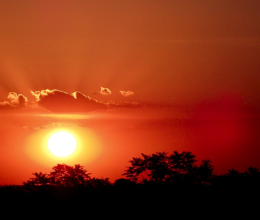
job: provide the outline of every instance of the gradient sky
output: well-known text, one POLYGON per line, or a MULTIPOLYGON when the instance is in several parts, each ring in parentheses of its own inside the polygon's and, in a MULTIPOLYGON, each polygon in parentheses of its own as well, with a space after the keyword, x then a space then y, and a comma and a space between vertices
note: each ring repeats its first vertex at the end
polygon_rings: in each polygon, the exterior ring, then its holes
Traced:
POLYGON ((36 1, 0 0, 0 129, 1 133, 0 146, 0 184, 20 184, 30 178, 35 171, 49 172, 56 163, 81 164, 95 177, 108 177, 112 180, 120 178, 130 159, 145 153, 150 154, 159 151, 170 152, 188 150, 195 154, 198 160, 210 159, 215 167, 215 172, 219 174, 234 168, 244 171, 248 165, 260 167, 260 28, 260 2, 256 0, 199 0, 195 1, 189 0, 178 1, 170 0, 157 1, 153 0, 131 1, 121 0, 101 1, 74 0, 36 1), (46 139, 57 130, 68 130, 77 137, 79 146, 76 154, 72 158, 58 159, 46 152, 46 139))

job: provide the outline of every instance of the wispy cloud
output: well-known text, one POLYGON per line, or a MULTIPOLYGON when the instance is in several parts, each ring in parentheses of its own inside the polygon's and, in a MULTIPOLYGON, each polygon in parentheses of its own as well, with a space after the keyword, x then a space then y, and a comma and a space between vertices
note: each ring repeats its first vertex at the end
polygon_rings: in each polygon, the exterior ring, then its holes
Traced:
POLYGON ((114 107, 123 107, 127 108, 140 107, 141 105, 140 103, 136 102, 130 102, 122 101, 120 102, 111 102, 107 103, 109 107, 113 108, 114 107))
POLYGON ((134 92, 130 91, 120 91, 121 94, 126 97, 133 95, 134 95, 134 92))
POLYGON ((101 87, 100 94, 105 95, 110 95, 113 93, 107 88, 101 87))
POLYGON ((8 101, 6 101, 0 102, 0 109, 11 109, 25 107, 27 105, 28 101, 27 97, 23 96, 25 95, 14 93, 16 92, 9 92, 8 96, 6 97, 10 100, 8 101))
POLYGON ((12 109, 13 107, 9 102, 5 101, 1 102, 0 103, 0 109, 12 109))
POLYGON ((53 122, 52 124, 41 126, 34 127, 28 126, 23 126, 24 129, 32 130, 36 131, 55 127, 60 127, 66 125, 62 123, 55 123, 53 122))

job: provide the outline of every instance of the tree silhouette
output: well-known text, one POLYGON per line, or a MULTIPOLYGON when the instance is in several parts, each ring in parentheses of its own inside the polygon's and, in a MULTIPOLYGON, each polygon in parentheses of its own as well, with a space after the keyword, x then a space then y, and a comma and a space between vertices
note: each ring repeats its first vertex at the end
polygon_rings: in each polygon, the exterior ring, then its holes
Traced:
POLYGON ((69 166, 65 164, 57 164, 59 165, 53 167, 54 172, 51 172, 49 178, 50 178, 50 182, 52 185, 65 186, 83 185, 87 183, 88 180, 90 180, 90 176, 88 176, 92 173, 87 173, 87 171, 81 166, 79 164, 74 166, 69 166))
POLYGON ((32 180, 30 180, 23 184, 26 185, 47 185, 49 182, 49 178, 47 174, 43 174, 42 172, 37 173, 36 171, 35 173, 32 174, 36 177, 34 178, 29 178, 32 180))
POLYGON ((250 166, 247 168, 249 174, 253 175, 254 176, 258 176, 259 178, 260 173, 259 168, 254 167, 250 166))
POLYGON ((102 188, 111 186, 111 184, 109 180, 109 178, 92 178, 88 181, 88 185, 92 186, 92 187, 100 189, 102 188))
POLYGON ((210 160, 203 160, 200 166, 195 165, 197 161, 194 156, 190 151, 179 153, 175 150, 174 153, 168 156, 166 152, 158 152, 154 154, 150 155, 140 154, 143 156, 137 158, 135 157, 129 161, 131 164, 125 171, 124 175, 129 179, 134 182, 149 183, 147 182, 159 183, 192 184, 209 184, 210 181, 213 175, 213 167, 210 160))
POLYGON ((32 174, 36 177, 32 178, 29 179, 32 179, 25 182, 23 184, 28 186, 33 185, 44 185, 65 186, 85 185, 91 180, 90 175, 81 165, 69 166, 65 164, 58 164, 51 169, 55 170, 53 171, 49 174, 38 173, 36 172, 32 174))
POLYGON ((195 173, 196 175, 196 180, 195 180, 197 184, 210 184, 213 177, 213 167, 210 160, 202 160, 202 164, 199 165, 199 167, 194 167, 196 171, 195 173))

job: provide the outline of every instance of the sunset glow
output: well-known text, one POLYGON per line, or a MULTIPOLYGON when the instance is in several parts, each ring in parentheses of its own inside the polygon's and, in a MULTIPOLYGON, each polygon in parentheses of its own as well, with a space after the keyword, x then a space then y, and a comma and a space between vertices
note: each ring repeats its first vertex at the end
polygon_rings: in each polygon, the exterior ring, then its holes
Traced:
POLYGON ((222 174, 233 168, 244 172, 248 166, 260 167, 260 0, 218 0, 176 1, 172 0, 154 1, 147 0, 135 1, 112 0, 106 1, 68 0, 42 1, 28 0, 24 1, 8 0, 0 3, 0 173, 0 185, 9 184, 20 184, 34 172, 48 173, 53 166, 59 163, 73 166, 78 163, 83 166, 96 177, 109 177, 112 182, 121 177, 132 157, 138 157, 143 153, 149 155, 158 152, 191 151, 199 161, 206 158, 211 160, 216 174, 222 174))

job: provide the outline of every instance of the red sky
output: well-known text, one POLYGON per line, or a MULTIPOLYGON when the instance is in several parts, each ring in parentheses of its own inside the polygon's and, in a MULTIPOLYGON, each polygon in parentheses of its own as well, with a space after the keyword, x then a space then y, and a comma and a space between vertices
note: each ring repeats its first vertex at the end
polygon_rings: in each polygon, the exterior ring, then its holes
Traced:
POLYGON ((243 170, 248 166, 260 166, 260 114, 260 61, 260 2, 256 0, 182 1, 165 0, 161 1, 121 1, 117 0, 105 1, 36 1, 0 0, 0 132, 0 184, 20 184, 30 178, 33 172, 48 172, 58 163, 81 164, 95 177, 108 177, 112 180, 120 178, 131 157, 137 157, 144 153, 150 154, 159 151, 191 151, 200 159, 211 159, 217 173, 223 173, 232 168, 243 170), (50 155, 46 150, 46 140, 55 130, 70 130, 77 137, 79 152, 70 158, 58 159, 50 155))

